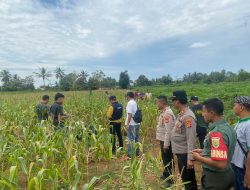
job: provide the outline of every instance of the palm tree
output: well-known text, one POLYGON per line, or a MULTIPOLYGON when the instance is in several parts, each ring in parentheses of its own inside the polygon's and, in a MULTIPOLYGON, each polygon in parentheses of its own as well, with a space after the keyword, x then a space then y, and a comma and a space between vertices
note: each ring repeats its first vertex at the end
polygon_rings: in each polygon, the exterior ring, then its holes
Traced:
POLYGON ((55 72, 56 76, 56 80, 57 78, 59 81, 60 84, 60 81, 65 75, 64 70, 63 70, 59 67, 57 67, 54 72, 55 72))
POLYGON ((89 75, 87 71, 82 70, 77 76, 77 77, 74 82, 73 85, 77 85, 76 84, 82 89, 86 88, 87 84, 87 78, 89 75))
POLYGON ((80 78, 84 81, 87 81, 87 79, 89 75, 87 71, 82 70, 78 76, 80 78))
POLYGON ((8 84, 11 78, 11 75, 9 71, 5 70, 4 70, 0 72, 0 77, 2 82, 6 85, 8 84))
POLYGON ((39 72, 37 73, 38 72, 33 73, 37 76, 35 77, 42 78, 43 82, 43 87, 45 87, 45 80, 47 80, 53 75, 46 69, 48 68, 41 67, 43 68, 39 68, 39 72))

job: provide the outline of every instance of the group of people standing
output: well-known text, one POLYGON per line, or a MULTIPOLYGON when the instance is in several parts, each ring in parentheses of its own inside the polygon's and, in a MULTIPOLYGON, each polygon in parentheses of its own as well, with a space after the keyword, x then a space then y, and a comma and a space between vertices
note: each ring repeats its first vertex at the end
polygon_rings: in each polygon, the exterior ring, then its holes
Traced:
POLYGON ((227 190, 234 186, 236 190, 250 189, 250 156, 249 152, 250 146, 250 97, 244 96, 235 97, 234 102, 234 112, 240 119, 236 125, 235 130, 228 124, 224 118, 224 106, 222 101, 218 98, 206 99, 203 104, 199 104, 197 96, 192 96, 190 101, 194 106, 190 109, 188 106, 188 99, 185 91, 174 91, 171 99, 173 106, 178 112, 177 117, 173 112, 166 96, 159 96, 157 99, 157 105, 160 112, 157 128, 156 137, 160 142, 161 153, 164 166, 164 170, 162 178, 165 182, 165 187, 171 187, 173 183, 171 177, 174 163, 173 155, 176 155, 179 172, 185 185, 185 189, 190 190, 194 190, 198 189, 195 173, 194 164, 196 161, 202 164, 203 171, 201 181, 202 189, 227 190), (198 135, 200 143, 200 149, 196 149, 196 136, 198 135))
MULTIPOLYGON (((127 112, 125 124, 129 143, 128 144, 127 155, 125 159, 129 159, 134 155, 132 151, 135 151, 135 155, 138 156, 140 155, 140 151, 139 147, 134 148, 135 144, 139 142, 139 140, 140 120, 138 121, 135 117, 139 110, 140 111, 137 103, 135 99, 135 93, 131 92, 128 92, 126 96, 128 101, 126 108, 126 114, 127 112)), ((113 152, 115 155, 116 147, 116 136, 118 137, 119 141, 119 147, 123 148, 123 143, 121 127, 122 125, 123 108, 122 104, 118 103, 117 99, 115 96, 111 96, 110 95, 109 100, 111 104, 108 110, 107 114, 108 118, 110 121, 110 133, 114 136, 112 137, 113 147, 113 152)))
MULTIPOLYGON (((174 165, 177 164, 183 182, 186 190, 198 190, 195 172, 195 162, 201 162, 203 170, 201 181, 202 189, 221 190, 227 190, 234 186, 235 190, 241 190, 250 189, 250 156, 249 152, 250 148, 250 96, 238 96, 234 98, 234 104, 233 108, 234 112, 239 119, 234 129, 227 122, 224 118, 224 106, 222 101, 217 98, 207 99, 201 105, 197 96, 190 97, 191 109, 188 105, 188 98, 185 91, 174 91, 170 101, 166 96, 162 95, 157 97, 156 104, 159 110, 159 114, 158 123, 156 129, 156 138, 159 142, 164 169, 163 174, 161 178, 164 182, 164 187, 170 187, 174 184, 171 177, 174 169, 174 165), (196 147, 196 141, 198 135, 200 149, 196 147), (176 109, 177 114, 176 116, 170 105, 176 109), (174 163, 174 154, 177 159, 177 163, 174 163)), ((126 96, 128 101, 126 108, 126 119, 125 123, 129 143, 128 144, 127 154, 125 159, 131 159, 132 155, 140 156, 140 149, 136 145, 139 141, 140 123, 142 119, 141 111, 136 101, 136 93, 128 92, 126 96)), ((37 105, 37 113, 39 121, 46 120, 51 116, 56 130, 64 127, 64 118, 71 117, 63 112, 64 95, 58 92, 55 96, 55 103, 50 107, 48 106, 49 96, 43 96, 41 103, 37 105)), ((116 96, 109 96, 110 106, 107 112, 107 116, 110 121, 110 135, 112 133, 113 153, 116 154, 116 136, 118 137, 119 147, 123 147, 122 127, 123 107, 117 100, 116 96)))
POLYGON ((49 100, 51 98, 47 95, 42 96, 42 99, 40 103, 36 106, 36 110, 38 121, 41 124, 42 121, 46 121, 51 117, 53 125, 55 130, 58 130, 64 128, 64 125, 65 119, 70 117, 71 115, 64 113, 63 107, 64 101, 65 96, 61 93, 56 93, 54 100, 55 100, 51 107, 50 105, 49 107, 49 100))

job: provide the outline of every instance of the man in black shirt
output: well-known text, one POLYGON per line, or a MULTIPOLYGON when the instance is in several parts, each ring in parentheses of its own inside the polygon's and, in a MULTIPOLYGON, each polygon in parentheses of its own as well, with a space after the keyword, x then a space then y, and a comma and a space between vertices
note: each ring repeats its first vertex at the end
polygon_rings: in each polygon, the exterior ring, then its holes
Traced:
POLYGON ((39 124, 40 123, 41 123, 42 120, 48 120, 50 109, 48 104, 49 100, 49 96, 48 95, 44 95, 42 98, 42 100, 36 107, 36 111, 39 124))
POLYGON ((203 116, 202 115, 202 110, 203 106, 199 103, 199 99, 198 96, 191 96, 190 101, 192 104, 191 110, 192 110, 196 117, 197 121, 197 126, 196 130, 197 132, 197 136, 199 140, 201 150, 202 148, 203 150, 203 143, 207 134, 207 129, 208 125, 205 121, 203 116))
POLYGON ((64 95, 60 93, 57 93, 55 96, 55 101, 53 105, 51 106, 50 110, 50 114, 52 118, 53 122, 54 127, 55 125, 55 130, 56 130, 60 129, 64 127, 64 122, 65 118, 66 118, 70 117, 63 112, 64 95))
POLYGON ((113 146, 112 151, 114 155, 116 151, 116 136, 114 135, 117 135, 119 142, 119 147, 123 147, 123 140, 122 136, 121 127, 123 112, 123 106, 117 101, 116 96, 110 96, 109 99, 111 105, 110 106, 107 112, 107 116, 110 121, 110 134, 112 134, 113 135, 112 140, 113 146))

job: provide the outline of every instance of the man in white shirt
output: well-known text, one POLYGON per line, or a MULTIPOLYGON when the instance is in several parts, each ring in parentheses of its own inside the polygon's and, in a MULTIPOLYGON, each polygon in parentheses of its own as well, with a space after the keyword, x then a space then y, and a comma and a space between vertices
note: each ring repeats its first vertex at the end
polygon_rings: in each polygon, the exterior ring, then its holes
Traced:
MULTIPOLYGON (((134 98, 134 93, 132 92, 128 92, 127 95, 128 103, 126 109, 127 115, 125 124, 128 131, 128 139, 129 143, 128 146, 127 159, 131 158, 133 154, 135 143, 138 143, 139 141, 139 135, 140 123, 136 123, 133 118, 138 108, 138 106, 134 98)), ((140 152, 139 148, 137 148, 136 151, 136 156, 139 156, 140 152)))

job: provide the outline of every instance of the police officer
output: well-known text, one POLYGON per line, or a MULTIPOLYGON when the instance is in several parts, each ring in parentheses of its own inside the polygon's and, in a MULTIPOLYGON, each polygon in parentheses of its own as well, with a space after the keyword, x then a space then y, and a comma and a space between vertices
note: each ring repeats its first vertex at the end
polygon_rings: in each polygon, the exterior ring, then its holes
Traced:
POLYGON ((164 180, 168 179, 169 180, 165 182, 165 188, 167 188, 171 186, 172 182, 170 178, 168 177, 172 175, 172 163, 173 157, 171 145, 170 140, 171 142, 171 132, 174 126, 175 122, 175 116, 173 112, 169 106, 168 105, 167 97, 163 95, 161 95, 157 97, 157 99, 156 104, 160 113, 157 126, 156 134, 156 138, 159 142, 160 146, 162 159, 164 167, 164 171, 162 176, 161 179, 164 180))
POLYGON ((185 91, 174 91, 172 99, 174 107, 179 111, 174 128, 171 133, 171 139, 172 149, 173 153, 177 156, 179 172, 183 175, 181 175, 183 182, 185 182, 185 190, 197 190, 197 182, 196 182, 193 158, 191 151, 195 148, 196 136, 196 119, 194 114, 187 105, 188 100, 187 95, 185 91))
POLYGON ((199 140, 201 150, 202 148, 203 150, 203 145, 205 138, 207 134, 207 129, 208 125, 205 121, 203 116, 202 115, 202 104, 199 103, 199 97, 197 96, 191 96, 190 101, 192 105, 191 109, 195 115, 197 120, 197 126, 196 130, 197 132, 197 136, 199 140))
POLYGON ((123 106, 119 103, 118 102, 116 96, 110 96, 109 99, 111 105, 110 106, 107 112, 107 116, 110 121, 110 134, 112 134, 113 135, 112 140, 113 146, 112 151, 114 155, 116 151, 116 135, 117 135, 119 143, 119 147, 123 147, 123 140, 122 136, 121 127, 123 112, 123 106))
POLYGON ((232 127, 225 121, 223 117, 224 107, 223 102, 216 98, 206 100, 203 104, 203 115, 206 122, 211 123, 209 127, 210 133, 206 137, 204 143, 204 150, 197 149, 192 152, 194 159, 202 163, 203 171, 202 179, 201 181, 203 189, 216 190, 229 190, 233 186, 234 176, 232 168, 230 163, 233 155, 236 143, 236 134, 232 127))

